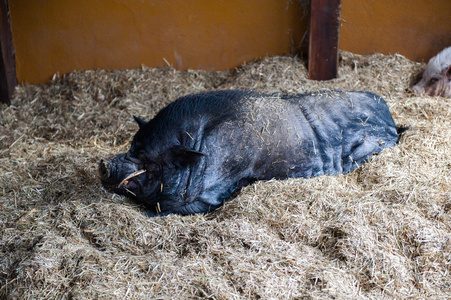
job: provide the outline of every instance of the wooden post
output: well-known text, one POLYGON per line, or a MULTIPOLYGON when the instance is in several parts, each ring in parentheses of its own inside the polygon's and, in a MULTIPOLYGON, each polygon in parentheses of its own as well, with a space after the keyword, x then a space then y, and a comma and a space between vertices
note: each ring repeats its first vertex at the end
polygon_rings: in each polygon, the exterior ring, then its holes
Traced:
POLYGON ((8 0, 0 0, 0 47, 1 51, 0 66, 0 102, 9 104, 15 88, 17 85, 17 81, 14 57, 14 53, 12 39, 9 17, 8 0))
POLYGON ((308 63, 309 79, 318 80, 329 80, 337 77, 338 59, 339 32, 341 8, 341 0, 311 0, 309 38, 309 46, 308 63))

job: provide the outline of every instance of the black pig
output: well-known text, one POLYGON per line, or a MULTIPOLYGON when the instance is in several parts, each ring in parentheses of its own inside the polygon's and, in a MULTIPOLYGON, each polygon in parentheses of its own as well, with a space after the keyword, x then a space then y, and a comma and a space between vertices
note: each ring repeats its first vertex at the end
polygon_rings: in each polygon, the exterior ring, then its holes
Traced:
POLYGON ((219 207, 240 188, 257 180, 280 179, 292 177, 308 177, 329 174, 348 173, 383 149, 395 145, 403 128, 398 128, 395 124, 386 103, 381 97, 369 92, 322 91, 308 94, 286 95, 267 95, 249 91, 219 91, 184 96, 171 103, 148 122, 135 118, 139 127, 128 152, 100 162, 100 174, 103 185, 114 192, 127 195, 146 206, 150 216, 174 213, 184 215, 209 212, 219 207))

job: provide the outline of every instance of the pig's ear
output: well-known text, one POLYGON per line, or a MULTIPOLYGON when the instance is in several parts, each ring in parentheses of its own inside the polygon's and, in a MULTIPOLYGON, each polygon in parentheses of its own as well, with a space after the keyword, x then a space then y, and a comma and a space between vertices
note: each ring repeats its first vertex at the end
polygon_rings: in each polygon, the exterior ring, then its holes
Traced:
POLYGON ((204 155, 203 153, 199 152, 187 147, 183 146, 172 146, 163 156, 164 161, 167 165, 171 165, 175 167, 185 167, 190 165, 196 162, 200 157, 204 155))
POLYGON ((143 120, 135 116, 133 116, 134 120, 138 123, 139 128, 140 128, 146 124, 146 123, 148 123, 143 120))

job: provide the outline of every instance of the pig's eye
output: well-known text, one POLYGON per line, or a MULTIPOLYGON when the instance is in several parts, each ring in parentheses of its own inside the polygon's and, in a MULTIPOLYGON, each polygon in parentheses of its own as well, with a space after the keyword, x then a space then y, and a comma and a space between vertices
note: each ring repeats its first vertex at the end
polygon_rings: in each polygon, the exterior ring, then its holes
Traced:
POLYGON ((141 160, 137 158, 130 155, 127 155, 126 159, 133 163, 138 164, 142 163, 141 162, 141 160))
POLYGON ((143 149, 143 145, 142 143, 137 141, 133 141, 131 145, 130 151, 135 152, 140 150, 143 149))
POLYGON ((144 151, 139 151, 137 156, 139 160, 140 159, 143 162, 148 162, 149 160, 149 159, 144 151))
POLYGON ((137 165, 142 163, 140 159, 131 152, 129 152, 131 151, 127 152, 125 156, 125 160, 132 163, 137 164, 137 165))
POLYGON ((429 80, 429 84, 431 85, 436 83, 439 79, 435 77, 433 77, 429 80))

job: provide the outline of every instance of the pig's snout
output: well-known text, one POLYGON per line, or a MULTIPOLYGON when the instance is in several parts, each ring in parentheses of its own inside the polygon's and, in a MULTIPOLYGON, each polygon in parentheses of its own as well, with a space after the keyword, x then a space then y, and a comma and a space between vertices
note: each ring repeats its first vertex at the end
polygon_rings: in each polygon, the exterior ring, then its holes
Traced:
POLYGON ((100 177, 102 181, 108 181, 112 176, 113 170, 114 168, 113 164, 110 160, 106 159, 102 159, 100 160, 99 169, 100 177))
POLYGON ((424 87, 422 87, 418 85, 415 85, 411 88, 414 94, 418 95, 422 94, 425 90, 424 87))

